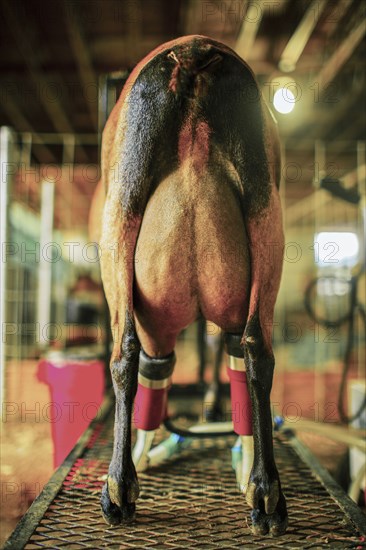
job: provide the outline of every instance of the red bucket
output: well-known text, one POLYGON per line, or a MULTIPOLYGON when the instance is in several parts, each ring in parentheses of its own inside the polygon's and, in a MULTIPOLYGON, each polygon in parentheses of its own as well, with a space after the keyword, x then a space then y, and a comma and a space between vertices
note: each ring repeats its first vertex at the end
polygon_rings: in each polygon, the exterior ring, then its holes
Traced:
POLYGON ((104 362, 98 359, 90 359, 58 354, 52 354, 40 361, 38 368, 38 379, 48 385, 50 390, 50 401, 47 405, 47 417, 50 422, 54 449, 54 466, 58 467, 64 460, 93 419, 97 416, 103 399, 105 383, 104 362))

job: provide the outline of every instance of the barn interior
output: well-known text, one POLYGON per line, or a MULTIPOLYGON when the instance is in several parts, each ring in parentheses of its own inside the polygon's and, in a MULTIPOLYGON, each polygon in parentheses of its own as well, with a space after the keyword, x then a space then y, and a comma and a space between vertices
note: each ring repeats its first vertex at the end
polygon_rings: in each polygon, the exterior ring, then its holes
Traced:
MULTIPOLYGON (((365 3, 356 0, 55 0, 0 1, 0 58, 1 242, 1 390, 2 412, 1 470, 2 527, 0 541, 2 545, 96 415, 111 385, 107 358, 111 344, 99 263, 99 246, 91 239, 88 227, 91 201, 100 178, 100 148, 103 126, 129 74, 145 55, 162 43, 184 35, 205 35, 228 45, 249 64, 257 78, 262 95, 276 116, 281 143, 282 166, 280 191, 285 237, 283 275, 275 312, 273 338, 276 366, 271 398, 274 416, 281 417, 320 461, 364 514, 366 477, 365 460, 365 325, 365 88, 365 3)), ((179 337, 173 386, 182 400, 194 396, 201 404, 220 346, 220 330, 209 321, 204 328, 192 324, 179 337), (202 342, 206 365, 202 366, 202 342)), ((227 387, 226 354, 222 355, 220 375, 223 385, 227 387)))

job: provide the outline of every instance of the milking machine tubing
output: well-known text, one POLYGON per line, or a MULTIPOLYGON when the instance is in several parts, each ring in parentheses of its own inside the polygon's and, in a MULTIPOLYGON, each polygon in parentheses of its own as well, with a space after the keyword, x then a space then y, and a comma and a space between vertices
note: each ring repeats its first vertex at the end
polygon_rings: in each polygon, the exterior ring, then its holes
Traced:
MULTIPOLYGON (((206 353, 207 349, 206 334, 206 319, 200 318, 197 323, 197 344, 199 359, 199 364, 198 383, 187 386, 172 386, 170 393, 178 395, 190 395, 194 392, 195 395, 204 395, 204 375, 206 367, 206 353)), ((167 417, 163 422, 166 429, 172 433, 184 438, 214 438, 232 435, 236 435, 233 430, 216 431, 214 430, 210 431, 194 432, 188 429, 180 428, 174 424, 173 417, 167 417)), ((230 385, 220 382, 219 372, 219 368, 221 364, 224 348, 222 339, 216 352, 215 365, 215 372, 214 376, 217 376, 217 382, 219 386, 220 397, 230 395, 230 385)), ((184 416, 188 417, 190 416, 181 414, 175 417, 184 416)))
MULTIPOLYGON (((366 396, 355 414, 349 416, 345 413, 343 404, 344 400, 344 394, 346 387, 347 377, 351 361, 351 355, 354 343, 355 331, 355 319, 358 312, 364 324, 365 340, 366 338, 366 313, 363 305, 358 301, 357 294, 357 283, 364 269, 361 269, 358 274, 351 277, 350 282, 351 289, 350 290, 350 308, 348 313, 336 321, 332 321, 318 317, 312 308, 310 295, 313 288, 317 284, 318 280, 325 277, 317 277, 311 281, 305 291, 305 295, 304 299, 306 311, 314 322, 326 328, 337 328, 348 322, 347 342, 343 360, 343 367, 338 399, 338 410, 341 420, 348 424, 359 418, 366 406, 366 396)), ((334 280, 338 277, 332 277, 334 280)))
MULTIPOLYGON (((180 428, 173 424, 170 417, 167 417, 163 422, 165 428, 170 432, 179 436, 183 438, 191 438, 200 439, 215 438, 229 436, 238 436, 233 430, 211 431, 192 431, 194 430, 180 428)), ((212 425, 216 423, 207 423, 212 425)))
MULTIPOLYGON (((314 322, 326 328, 337 328, 348 322, 347 342, 343 360, 343 367, 338 399, 338 410, 340 417, 343 422, 348 424, 359 418, 366 406, 366 396, 357 411, 350 417, 346 415, 343 405, 348 372, 350 367, 350 360, 353 347, 355 332, 354 326, 357 313, 358 312, 363 322, 365 335, 366 340, 366 314, 364 306, 358 301, 357 292, 358 281, 365 270, 366 264, 366 256, 357 274, 351 276, 350 283, 350 309, 345 315, 335 321, 330 320, 318 317, 311 305, 311 292, 320 279, 326 278, 321 276, 317 277, 310 282, 305 291, 304 302, 306 311, 314 322)), ((361 197, 359 193, 353 190, 349 190, 343 187, 340 181, 327 177, 320 181, 320 187, 326 190, 334 196, 343 200, 348 203, 356 205, 360 203, 361 197)), ((334 276, 329 278, 344 281, 344 279, 334 276)))

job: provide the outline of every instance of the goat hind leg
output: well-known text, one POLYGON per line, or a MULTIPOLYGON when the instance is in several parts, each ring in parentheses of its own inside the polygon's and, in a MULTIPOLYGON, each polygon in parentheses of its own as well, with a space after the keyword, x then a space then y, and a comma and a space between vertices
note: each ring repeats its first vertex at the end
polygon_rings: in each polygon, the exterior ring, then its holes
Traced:
POLYGON ((282 492, 279 475, 276 467, 273 450, 271 409, 270 402, 270 394, 272 383, 274 364, 274 359, 272 351, 264 339, 258 312, 256 312, 248 321, 244 334, 244 355, 251 398, 253 414, 254 458, 252 470, 250 476, 246 499, 252 510, 252 527, 254 534, 266 535, 269 531, 274 536, 285 533, 287 525, 287 513, 285 497, 282 492))
POLYGON ((133 519, 135 511, 135 502, 138 497, 139 489, 136 471, 132 460, 131 445, 131 420, 133 403, 137 388, 138 369, 140 346, 135 329, 133 318, 127 313, 124 329, 120 353, 111 359, 111 371, 116 400, 114 442, 113 454, 109 469, 107 481, 102 490, 101 503, 103 515, 107 523, 111 525, 118 525, 121 521, 133 519))

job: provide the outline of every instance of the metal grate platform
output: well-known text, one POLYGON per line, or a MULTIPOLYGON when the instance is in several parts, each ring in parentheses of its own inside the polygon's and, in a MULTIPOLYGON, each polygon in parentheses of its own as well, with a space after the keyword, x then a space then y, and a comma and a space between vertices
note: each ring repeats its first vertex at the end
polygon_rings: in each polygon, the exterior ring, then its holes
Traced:
MULTIPOLYGON (((223 548, 227 549, 276 548, 366 548, 365 538, 360 535, 365 532, 366 521, 360 510, 344 494, 301 444, 294 438, 288 441, 283 435, 275 435, 275 452, 289 511, 289 527, 286 535, 278 538, 252 536, 248 525, 249 509, 236 487, 230 452, 234 438, 197 441, 177 458, 139 475, 141 493, 137 506, 136 520, 127 526, 109 527, 103 521, 100 510, 99 497, 112 452, 113 412, 108 410, 104 421, 92 425, 23 518, 6 544, 5 549, 66 548, 72 550, 87 548, 100 549, 140 549, 223 548), (305 462, 312 462, 312 471, 305 462)), ((164 431, 160 429, 160 438, 166 437, 164 431)))

